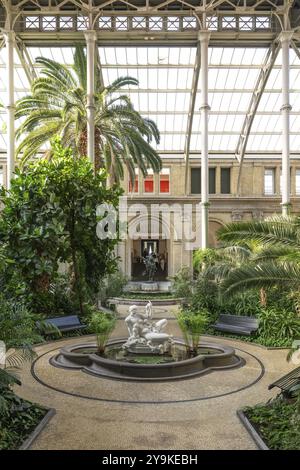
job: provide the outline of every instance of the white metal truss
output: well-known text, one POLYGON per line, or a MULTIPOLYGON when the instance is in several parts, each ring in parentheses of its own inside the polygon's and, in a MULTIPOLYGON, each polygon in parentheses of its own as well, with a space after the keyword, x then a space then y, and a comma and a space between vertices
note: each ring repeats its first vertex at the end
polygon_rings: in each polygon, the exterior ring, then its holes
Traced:
POLYGON ((240 188, 243 163, 252 126, 255 116, 267 83, 269 77, 281 47, 280 43, 278 41, 274 41, 268 51, 265 61, 258 78, 249 106, 240 135, 235 154, 239 162, 239 171, 237 183, 236 193, 239 194, 240 188))
MULTIPOLYGON (((4 23, 7 16, 11 15, 15 32, 19 34, 26 43, 53 41, 62 40, 70 45, 72 41, 82 39, 82 31, 92 29, 97 32, 102 41, 128 41, 132 40, 147 41, 197 41, 197 34, 205 17, 208 29, 212 32, 212 43, 219 41, 251 41, 256 37, 269 44, 280 31, 283 17, 285 13, 285 0, 244 0, 242 6, 240 0, 188 0, 168 0, 158 3, 152 0, 133 0, 129 1, 125 0, 57 0, 0 0, 0 19, 4 23), (200 22, 196 19, 195 15, 199 16, 200 22)), ((299 6, 296 0, 290 13, 294 28, 300 25, 299 6)))
POLYGON ((37 78, 37 76, 36 71, 29 55, 26 47, 24 43, 20 38, 16 37, 15 49, 18 55, 21 64, 24 70, 28 80, 30 84, 32 83, 35 78, 37 78))
POLYGON ((195 63, 193 76, 192 85, 190 96, 190 102, 189 106, 187 127, 186 134, 184 154, 185 160, 185 192, 187 195, 188 187, 189 163, 190 150, 191 136, 193 125, 193 121, 195 109, 195 105, 198 87, 199 78, 201 63, 201 54, 200 45, 198 41, 195 63))

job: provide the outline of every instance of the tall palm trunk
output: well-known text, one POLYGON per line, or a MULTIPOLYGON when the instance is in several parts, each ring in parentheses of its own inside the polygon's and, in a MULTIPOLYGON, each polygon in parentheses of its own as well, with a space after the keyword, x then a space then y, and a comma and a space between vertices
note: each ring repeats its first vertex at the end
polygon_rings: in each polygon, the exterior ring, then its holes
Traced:
MULTIPOLYGON (((101 135, 100 131, 98 127, 95 127, 95 172, 99 171, 100 169, 104 167, 104 164, 101 151, 101 135)), ((79 146, 79 152, 80 156, 88 156, 87 153, 87 127, 85 127, 83 131, 80 134, 78 148, 79 146)))

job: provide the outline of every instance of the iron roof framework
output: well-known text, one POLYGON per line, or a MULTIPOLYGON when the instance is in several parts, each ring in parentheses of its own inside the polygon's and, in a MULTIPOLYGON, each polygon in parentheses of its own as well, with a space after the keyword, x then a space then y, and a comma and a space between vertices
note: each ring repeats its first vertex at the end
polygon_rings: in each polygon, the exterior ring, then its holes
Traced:
MULTIPOLYGON (((77 42, 84 43, 84 30, 95 30, 97 35, 98 51, 102 65, 101 70, 104 85, 114 77, 126 73, 141 76, 139 89, 127 89, 135 104, 142 113, 159 121, 162 129, 162 144, 159 151, 183 151, 188 169, 190 152, 199 151, 199 133, 200 123, 198 78, 201 62, 198 37, 200 29, 210 29, 210 99, 212 103, 210 114, 210 151, 235 154, 240 164, 240 174, 246 151, 276 152, 281 133, 278 123, 280 119, 280 107, 276 104, 280 96, 280 70, 281 66, 278 39, 281 31, 293 30, 293 55, 291 65, 291 93, 294 106, 291 125, 292 151, 299 151, 300 75, 299 51, 300 31, 300 2, 285 0, 190 0, 186 1, 134 0, 105 1, 97 0, 0 0, 0 28, 5 31, 15 31, 17 40, 16 50, 19 58, 15 66, 22 82, 22 74, 26 76, 27 85, 16 87, 17 98, 24 95, 38 72, 34 63, 37 47, 41 48, 42 54, 49 53, 49 49, 60 46, 67 51, 77 42), (170 58, 173 45, 189 54, 189 60, 181 60, 180 52, 175 60, 170 58), (147 61, 140 60, 142 50, 147 51, 147 61), (148 60, 154 54, 157 50, 157 60, 148 60), (136 61, 132 60, 133 48, 136 52, 136 61), (167 82, 161 78, 166 74, 168 78, 167 82), (176 74, 176 80, 168 79, 176 74), (154 73, 156 80, 151 79, 154 73)), ((0 84, 0 100, 5 91, 5 84, 0 84)), ((70 53, 65 53, 64 62, 68 64, 70 53)))

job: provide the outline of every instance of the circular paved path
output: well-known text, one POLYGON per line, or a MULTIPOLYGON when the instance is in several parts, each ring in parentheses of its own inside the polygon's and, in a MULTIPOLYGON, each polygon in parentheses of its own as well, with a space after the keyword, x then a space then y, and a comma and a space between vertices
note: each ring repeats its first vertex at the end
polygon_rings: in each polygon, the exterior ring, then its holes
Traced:
MULTIPOLYGON (((45 344, 36 348, 38 357, 32 368, 24 368, 22 380, 23 384, 18 393, 25 398, 56 409, 57 413, 34 443, 31 449, 255 449, 255 445, 237 418, 236 410, 244 406, 267 400, 277 391, 270 393, 267 389, 269 383, 292 368, 286 361, 286 351, 282 350, 268 351, 253 345, 217 337, 208 339, 230 345, 236 348, 237 352, 245 361, 245 365, 240 368, 223 371, 215 371, 200 377, 181 381, 151 383, 125 382, 95 377, 76 370, 67 370, 50 366, 49 360, 60 348, 72 342, 82 342, 82 336, 45 344)), ((116 329, 114 336, 125 336, 124 325, 120 322, 116 329)), ((170 321, 168 326, 170 334, 179 335, 175 322, 170 321)), ((94 341, 91 336, 83 340, 94 341)))

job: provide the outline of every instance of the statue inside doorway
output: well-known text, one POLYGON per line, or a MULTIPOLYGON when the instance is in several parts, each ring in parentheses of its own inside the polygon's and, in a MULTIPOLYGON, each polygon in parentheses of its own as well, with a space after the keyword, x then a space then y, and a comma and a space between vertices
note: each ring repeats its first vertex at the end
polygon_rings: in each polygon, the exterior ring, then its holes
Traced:
POLYGON ((147 275, 149 281, 153 281, 154 280, 154 276, 157 270, 157 265, 156 254, 155 257, 153 253, 143 258, 143 261, 145 266, 145 270, 144 275, 147 275))

